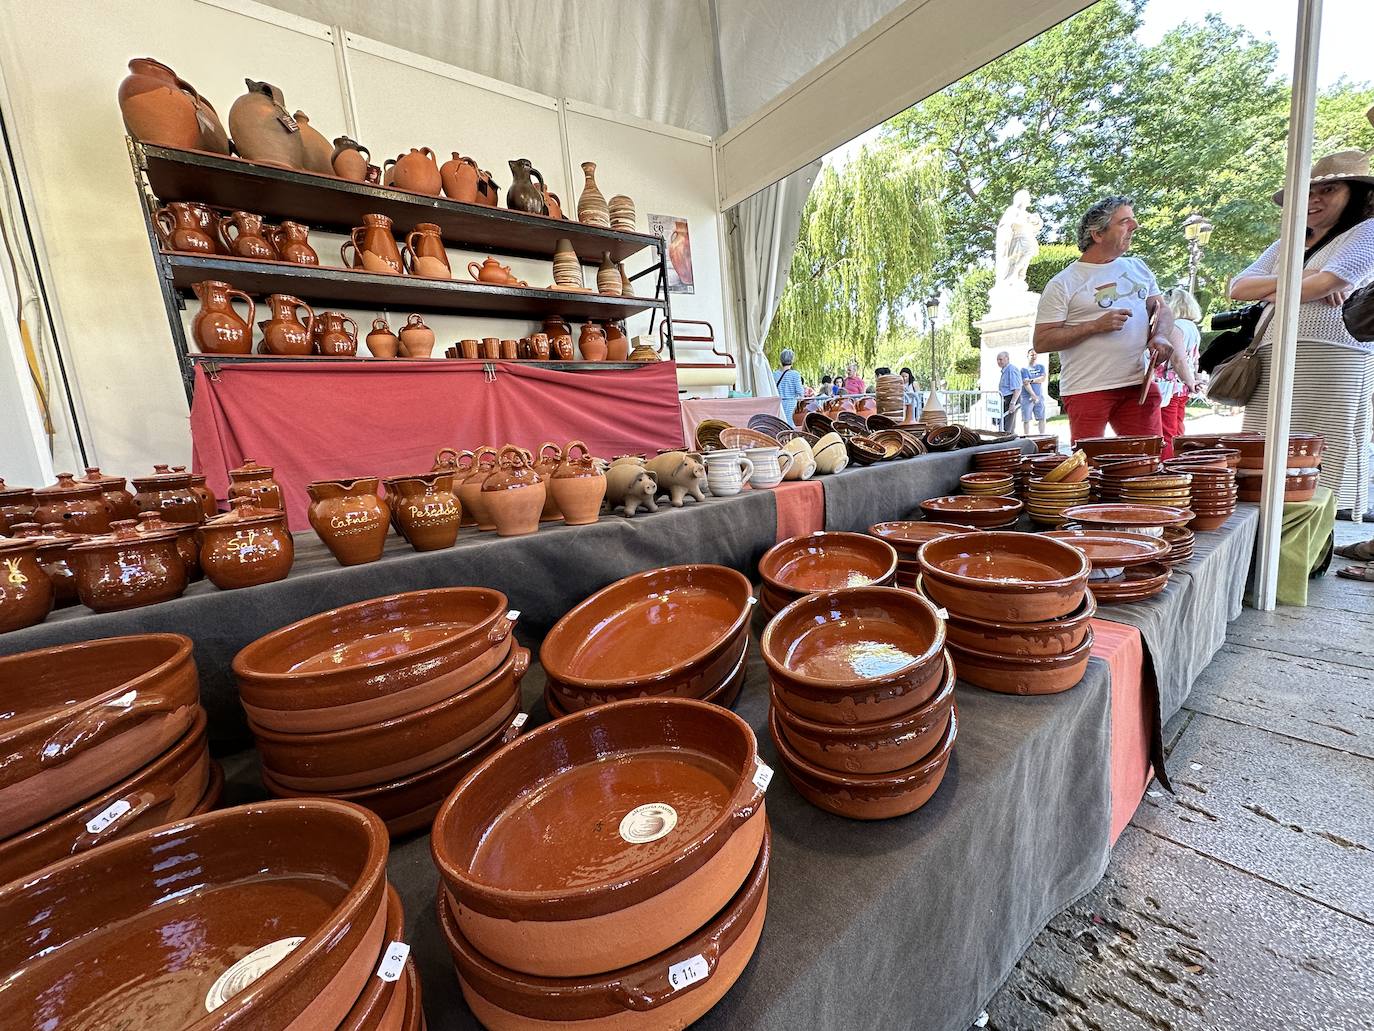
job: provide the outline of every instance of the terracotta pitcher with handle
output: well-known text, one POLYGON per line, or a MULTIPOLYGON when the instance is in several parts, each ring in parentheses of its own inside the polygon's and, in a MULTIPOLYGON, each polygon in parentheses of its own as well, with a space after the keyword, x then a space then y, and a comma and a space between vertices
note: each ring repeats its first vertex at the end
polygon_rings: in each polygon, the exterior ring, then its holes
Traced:
POLYGON ((192 288, 200 302, 200 309, 192 321, 192 335, 201 353, 246 355, 252 352, 252 326, 256 308, 252 297, 222 281, 207 280, 192 284, 192 288), (234 298, 242 299, 248 306, 247 319, 240 317, 231 304, 234 298))
POLYGON ((424 277, 448 279, 453 276, 438 224, 420 223, 406 236, 402 254, 405 269, 412 274, 424 277))
POLYGON ((281 260, 301 265, 319 266, 318 256, 308 239, 309 230, 306 225, 288 220, 268 231, 266 235, 275 247, 281 260))
POLYGON ((379 214, 363 214, 364 225, 352 229, 347 240, 340 247, 341 258, 346 266, 384 274, 401 274, 403 270, 401 254, 392 233, 393 222, 389 217, 379 214), (347 253, 351 247, 354 254, 351 262, 347 253))
POLYGON ((155 212, 155 222, 160 240, 165 248, 175 251, 207 255, 217 253, 217 244, 211 233, 206 232, 200 212, 208 210, 204 206, 193 202, 171 202, 155 212))
POLYGON ((303 301, 291 295, 273 294, 266 299, 272 315, 270 319, 259 323, 263 336, 259 353, 282 356, 302 356, 311 354, 311 336, 315 321, 315 314, 312 308, 303 301), (306 320, 304 325, 297 316, 297 309, 304 309, 306 320))
POLYGON ((264 260, 276 260, 278 256, 276 249, 266 235, 262 216, 245 211, 236 211, 219 219, 218 226, 219 237, 226 253, 237 257, 264 260))
POLYGON ((397 157, 391 169, 391 185, 397 188, 430 195, 439 195, 442 183, 439 169, 432 151, 429 147, 412 148, 408 153, 397 157))

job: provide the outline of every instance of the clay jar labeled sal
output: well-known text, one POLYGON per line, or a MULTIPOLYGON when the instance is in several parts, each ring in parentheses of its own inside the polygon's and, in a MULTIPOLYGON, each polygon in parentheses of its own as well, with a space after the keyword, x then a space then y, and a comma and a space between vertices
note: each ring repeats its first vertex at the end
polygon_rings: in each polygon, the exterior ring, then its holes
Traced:
POLYGON ((393 222, 389 217, 381 214, 363 214, 363 225, 352 229, 348 239, 341 244, 340 251, 341 258, 347 267, 362 268, 370 272, 385 274, 401 274, 403 270, 401 255, 393 234, 393 222), (350 262, 347 251, 353 248, 354 256, 350 262))
POLYGON ((387 359, 398 357, 400 344, 399 339, 391 330, 387 321, 384 317, 379 317, 373 320, 372 329, 366 337, 366 345, 373 357, 387 359))
POLYGON ((527 452, 513 445, 507 445, 501 449, 497 469, 483 482, 481 494, 499 536, 518 536, 537 531, 546 493, 545 485, 539 477, 527 452))
POLYGON ((482 492, 482 486, 485 480, 495 469, 498 458, 497 450, 490 446, 481 446, 473 453, 471 466, 459 485, 458 491, 462 512, 462 525, 476 525, 479 530, 495 530, 482 492))
POLYGON ((262 465, 250 458, 245 458, 241 466, 229 471, 230 484, 227 495, 231 503, 238 499, 248 499, 261 508, 277 510, 284 509, 282 490, 273 477, 274 468, 262 465))
POLYGON ((453 491, 455 472, 435 472, 423 476, 403 477, 390 482, 396 493, 394 498, 389 497, 402 533, 416 551, 429 551, 451 547, 456 539, 461 520, 461 503, 453 491))
POLYGON ((433 223, 420 223, 406 236, 402 254, 404 266, 411 274, 423 277, 449 279, 452 275, 448 257, 440 232, 440 227, 433 223))
POLYGON ((105 533, 110 529, 111 510, 100 484, 80 482, 69 472, 57 473, 57 483, 34 491, 35 508, 33 521, 40 523, 60 523, 72 532, 95 534, 105 533))
POLYGON ((439 195, 442 183, 441 175, 432 150, 427 147, 413 148, 407 153, 387 163, 392 164, 390 184, 396 188, 429 195, 439 195))
POLYGON ((479 174, 476 163, 471 157, 463 157, 455 150, 451 159, 443 164, 440 169, 441 181, 444 193, 452 200, 464 203, 475 203, 477 199, 479 174))
POLYGON ((174 472, 166 465, 154 465, 154 475, 134 478, 132 482, 135 491, 134 502, 138 512, 151 511, 157 512, 170 522, 189 522, 198 524, 204 520, 205 512, 202 502, 193 489, 191 474, 184 472, 174 472))
POLYGON ((546 484, 567 525, 586 525, 597 521, 606 491, 606 479, 601 467, 582 441, 572 441, 566 447, 563 461, 546 484))
POLYGON ((308 484, 307 491, 311 500, 308 513, 310 524, 341 565, 349 566, 377 560, 382 554, 389 525, 390 509, 386 502, 377 496, 378 480, 375 476, 348 480, 318 481, 308 484))
POLYGON ((192 284, 192 288, 201 304, 192 322, 192 336, 201 352, 209 354, 250 354, 252 350, 252 324, 256 310, 252 297, 222 281, 207 280, 192 284), (240 299, 248 305, 248 314, 246 319, 239 316, 231 304, 234 298, 240 299))
POLYGON ((112 612, 154 604, 181 596, 187 583, 187 572, 177 550, 178 532, 174 530, 140 533, 133 520, 119 520, 112 524, 111 533, 73 544, 69 550, 69 560, 74 566, 78 594, 82 603, 96 612, 112 612))
POLYGON ((399 338, 401 351, 404 357, 414 359, 427 359, 431 357, 435 341, 434 331, 427 327, 419 314, 411 314, 408 318, 405 327, 401 330, 399 338))
POLYGON ((27 538, 0 538, 0 632, 16 630, 42 622, 52 609, 54 602, 54 585, 47 573, 43 570, 38 559, 40 540, 27 538))
POLYGON ((294 543, 283 511, 257 507, 250 497, 234 499, 232 511, 203 523, 200 531, 202 539, 200 562, 207 578, 220 589, 237 589, 282 580, 289 574, 294 558, 294 543))
POLYGON ((98 484, 101 488, 112 519, 122 519, 133 518, 137 512, 132 495, 126 488, 126 479, 122 477, 103 475, 99 467, 86 467, 85 474, 75 482, 98 484))
POLYGON ((312 349, 311 336, 315 321, 315 314, 312 308, 299 298, 284 294, 272 294, 266 299, 272 317, 259 323, 262 333, 259 353, 282 356, 300 356, 309 355, 312 349), (297 308, 306 313, 306 320, 303 324, 297 315, 297 308))

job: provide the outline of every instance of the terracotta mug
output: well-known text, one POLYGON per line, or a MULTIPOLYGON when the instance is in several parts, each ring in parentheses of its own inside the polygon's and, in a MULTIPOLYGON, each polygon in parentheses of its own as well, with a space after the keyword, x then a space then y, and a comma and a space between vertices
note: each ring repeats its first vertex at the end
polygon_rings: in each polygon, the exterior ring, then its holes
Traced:
POLYGON ((497 360, 500 356, 500 340, 497 338, 483 338, 481 349, 481 357, 487 360, 497 360))
POLYGON ((461 357, 465 359, 478 359, 480 346, 478 339, 464 339, 459 341, 459 352, 461 357))
POLYGON ((511 339, 502 339, 499 345, 499 355, 502 360, 515 360, 519 357, 518 341, 511 339))
POLYGON ((551 353, 549 337, 542 333, 536 333, 530 337, 531 353, 531 359, 542 361, 548 361, 551 353))

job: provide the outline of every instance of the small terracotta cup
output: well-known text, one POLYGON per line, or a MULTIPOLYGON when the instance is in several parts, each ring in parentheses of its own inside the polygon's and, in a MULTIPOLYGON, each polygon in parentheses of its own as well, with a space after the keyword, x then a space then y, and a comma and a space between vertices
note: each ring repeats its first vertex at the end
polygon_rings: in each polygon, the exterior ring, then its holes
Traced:
POLYGON ((480 355, 480 344, 478 340, 472 339, 464 339, 459 341, 459 350, 460 356, 464 359, 477 359, 480 355))
POLYGON ((481 358, 488 360, 498 360, 500 356, 500 342, 499 338, 483 338, 481 342, 481 358))
POLYGON ((499 357, 503 360, 517 360, 519 356, 518 353, 518 341, 513 339, 502 339, 499 344, 499 357))

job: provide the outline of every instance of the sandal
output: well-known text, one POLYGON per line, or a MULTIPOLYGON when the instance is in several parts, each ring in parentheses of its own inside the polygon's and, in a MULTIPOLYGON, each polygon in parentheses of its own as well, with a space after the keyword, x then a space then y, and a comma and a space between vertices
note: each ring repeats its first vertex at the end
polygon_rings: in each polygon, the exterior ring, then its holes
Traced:
POLYGON ((1374 561, 1374 539, 1337 547, 1334 553, 1345 558, 1366 562, 1374 561))
POLYGON ((1362 565, 1348 566, 1338 570, 1337 575, 1344 578, 1366 582, 1374 583, 1374 564, 1366 564, 1362 565))

